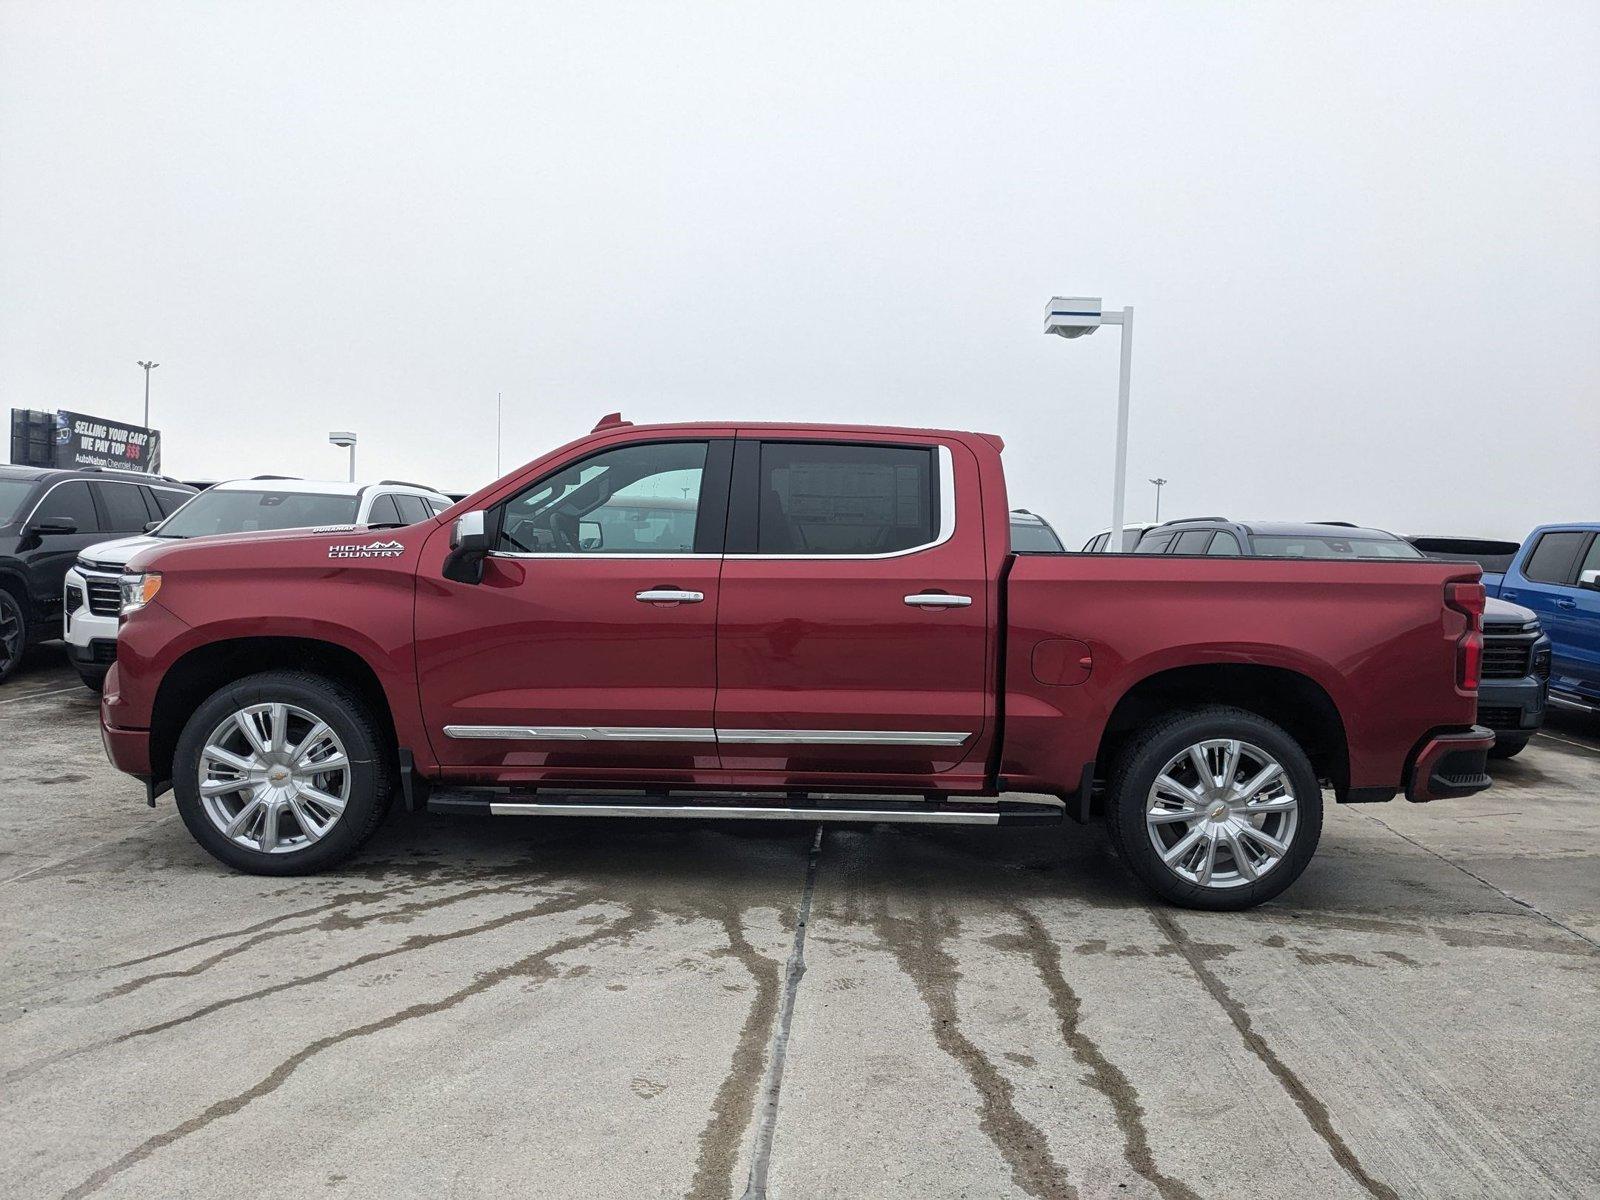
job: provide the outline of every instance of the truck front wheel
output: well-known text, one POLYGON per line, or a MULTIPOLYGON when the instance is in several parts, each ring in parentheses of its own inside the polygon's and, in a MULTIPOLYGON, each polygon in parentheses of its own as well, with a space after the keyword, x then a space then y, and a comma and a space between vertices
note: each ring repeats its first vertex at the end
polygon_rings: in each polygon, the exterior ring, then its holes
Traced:
POLYGON ((1148 725, 1128 739, 1113 770, 1107 805, 1109 833, 1126 863, 1143 882, 1168 901, 1187 907, 1214 910, 1242 910, 1277 896, 1300 875, 1315 851, 1322 825, 1322 794, 1306 752, 1284 730, 1254 713, 1218 706, 1176 714, 1148 725))
POLYGON ((261 875, 299 875, 326 869, 351 857, 376 829, 389 805, 393 774, 386 744, 368 707, 352 692, 327 678, 299 672, 279 671, 256 674, 220 688, 194 711, 178 740, 173 765, 173 788, 180 814, 194 838, 215 857, 238 870, 261 875))

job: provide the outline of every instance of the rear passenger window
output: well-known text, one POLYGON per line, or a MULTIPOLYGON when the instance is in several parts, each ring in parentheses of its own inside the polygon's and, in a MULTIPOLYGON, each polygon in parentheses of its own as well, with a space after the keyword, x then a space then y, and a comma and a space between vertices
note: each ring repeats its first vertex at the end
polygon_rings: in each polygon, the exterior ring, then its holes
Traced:
POLYGON ((1218 531, 1206 552, 1210 555, 1240 556, 1242 552, 1239 544, 1234 535, 1228 532, 1218 531))
POLYGON ((169 516, 190 499, 190 494, 166 489, 153 489, 148 489, 158 508, 158 516, 162 517, 169 516))
POLYGON ((137 485, 105 482, 92 485, 98 494, 105 522, 104 529, 113 532, 139 532, 151 518, 143 498, 141 487, 137 485))
POLYGON ((372 504, 366 520, 367 526, 380 525, 398 525, 403 523, 392 494, 385 493, 378 496, 372 504))
POLYGON ((1212 535, 1211 530, 1190 530, 1184 532, 1179 536, 1173 549, 1174 554, 1201 555, 1206 553, 1206 547, 1212 535))
POLYGON ((787 555, 867 555, 891 553, 932 543, 939 522, 934 450, 889 446, 764 442, 760 451, 757 553, 787 555))
POLYGON ((1528 559, 1522 573, 1531 581, 1564 585, 1571 579, 1574 562, 1589 534, 1582 531, 1547 532, 1540 538, 1528 559))
POLYGON ((394 501, 399 510, 401 519, 409 525, 428 519, 430 513, 426 504, 422 498, 407 494, 395 494, 394 501))
POLYGON ((1176 536, 1175 532, 1164 533, 1151 533, 1144 536, 1135 548, 1134 552, 1138 554, 1163 554, 1171 544, 1176 536))

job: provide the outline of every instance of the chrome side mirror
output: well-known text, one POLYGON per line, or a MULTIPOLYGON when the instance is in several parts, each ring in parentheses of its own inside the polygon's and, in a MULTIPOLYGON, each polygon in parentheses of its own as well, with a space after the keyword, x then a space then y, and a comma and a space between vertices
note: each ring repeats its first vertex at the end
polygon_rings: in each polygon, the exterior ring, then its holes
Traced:
POLYGON ((465 513, 453 523, 450 542, 451 549, 458 551, 462 550, 487 552, 490 548, 490 544, 485 513, 481 510, 465 513))
POLYGON ((1600 591, 1600 570, 1586 570, 1579 575, 1578 586, 1589 590, 1600 591))

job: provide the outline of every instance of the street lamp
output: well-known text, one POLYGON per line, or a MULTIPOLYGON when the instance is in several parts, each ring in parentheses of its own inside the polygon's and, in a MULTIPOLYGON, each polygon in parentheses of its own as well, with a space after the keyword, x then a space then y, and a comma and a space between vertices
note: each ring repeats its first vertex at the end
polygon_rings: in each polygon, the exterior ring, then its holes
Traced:
POLYGON ((1148 481, 1155 485, 1156 489, 1155 514, 1155 520, 1158 524, 1160 520, 1161 489, 1168 481, 1166 478, 1150 478, 1148 481))
POLYGON ((148 430, 150 426, 149 411, 150 381, 150 371, 161 365, 153 361, 145 361, 141 360, 136 363, 144 369, 145 375, 144 408, 143 427, 148 430))
POLYGON ((356 477, 355 472, 355 463, 357 436, 355 432, 347 431, 335 431, 328 435, 329 443, 339 447, 347 447, 349 451, 349 481, 354 482, 356 477))
POLYGON ((1121 325, 1119 392, 1112 514, 1112 536, 1106 548, 1125 552, 1129 549, 1127 532, 1124 521, 1127 442, 1131 372, 1131 341, 1133 309, 1125 306, 1120 312, 1105 312, 1100 297, 1053 297, 1047 308, 1044 332, 1071 339, 1090 334, 1103 324, 1121 325))

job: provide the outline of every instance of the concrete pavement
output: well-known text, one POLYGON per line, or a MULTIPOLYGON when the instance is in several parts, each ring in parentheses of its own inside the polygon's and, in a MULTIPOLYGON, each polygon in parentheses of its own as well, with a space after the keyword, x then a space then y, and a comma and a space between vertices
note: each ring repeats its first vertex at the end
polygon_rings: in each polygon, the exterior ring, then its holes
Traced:
POLYGON ((1497 787, 1468 801, 1334 809, 1310 870, 1281 900, 1247 914, 1195 914, 1156 905, 1120 869, 1099 829, 733 828, 672 822, 470 820, 395 814, 359 859, 335 876, 279 881, 229 874, 194 845, 166 800, 155 810, 103 761, 89 695, 47 646, 0 693, 1 1154, 7 1195, 93 1197, 313 1194, 337 1197, 1181 1197, 1237 1194, 1343 1196, 1572 1196, 1600 1191, 1600 1104, 1591 1080, 1600 1055, 1600 744, 1589 727, 1565 721, 1497 771, 1497 787))

